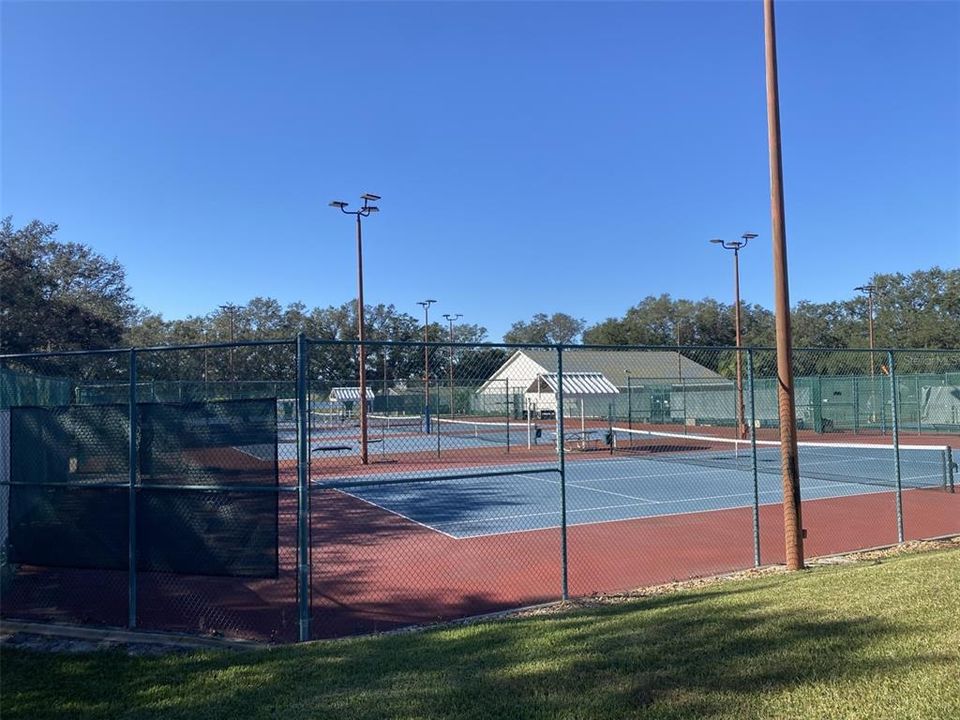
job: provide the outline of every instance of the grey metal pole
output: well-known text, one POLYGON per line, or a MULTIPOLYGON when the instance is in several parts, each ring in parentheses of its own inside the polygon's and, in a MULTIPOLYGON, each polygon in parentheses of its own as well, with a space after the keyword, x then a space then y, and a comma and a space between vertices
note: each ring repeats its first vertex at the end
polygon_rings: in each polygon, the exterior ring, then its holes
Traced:
POLYGON ((899 411, 896 384, 896 373, 894 363, 894 356, 892 351, 887 352, 889 370, 891 393, 892 431, 894 455, 896 490, 896 509, 898 540, 899 544, 904 542, 904 533, 902 499, 902 487, 899 439, 899 411))
POLYGON ((738 437, 742 439, 747 436, 747 429, 744 422, 745 417, 742 372, 742 363, 741 352, 742 344, 741 313, 739 261, 739 247, 734 247, 735 301, 735 330, 736 358, 737 404, 738 437))
POLYGON ((920 377, 918 373, 915 377, 916 404, 917 426, 917 431, 918 435, 922 435, 921 403, 921 396, 920 377))
POLYGON ((358 360, 360 403, 360 449, 361 463, 364 465, 368 464, 368 418, 366 372, 365 323, 365 314, 363 284, 363 262, 361 213, 356 213, 356 222, 357 267, 358 275, 357 319, 358 325, 358 360))
POLYGON ((128 415, 129 434, 128 453, 129 487, 128 496, 128 626, 131 630, 137 627, 137 491, 138 459, 137 445, 138 431, 137 364, 136 350, 131 348, 129 355, 129 382, 128 415))
POLYGON ((511 445, 510 430, 511 402, 509 384, 509 379, 504 377, 505 387, 505 405, 506 437, 506 450, 509 454, 511 445))
POLYGON ((563 347, 558 345, 557 349, 558 357, 558 378, 556 398, 557 440, 558 469, 560 474, 561 504, 561 567, 562 571, 561 588, 561 598, 565 601, 569 599, 568 571, 568 545, 565 464, 564 433, 563 362, 563 347))
POLYGON ((309 450, 307 420, 308 409, 307 388, 307 373, 309 349, 304 332, 297 335, 297 447, 298 460, 297 467, 298 489, 297 524, 298 546, 297 560, 298 576, 298 601, 299 641, 304 642, 310 640, 310 591, 311 569, 309 521, 310 508, 309 485, 309 450))
POLYGON ((854 375, 853 382, 853 424, 854 434, 859 434, 859 379, 854 375))
POLYGON ((754 546, 754 562, 756 567, 761 566, 760 533, 759 506, 759 480, 757 450, 754 377, 753 366, 753 354, 752 349, 747 349, 747 367, 749 398, 750 426, 751 454, 751 463, 753 479, 753 524, 754 546))

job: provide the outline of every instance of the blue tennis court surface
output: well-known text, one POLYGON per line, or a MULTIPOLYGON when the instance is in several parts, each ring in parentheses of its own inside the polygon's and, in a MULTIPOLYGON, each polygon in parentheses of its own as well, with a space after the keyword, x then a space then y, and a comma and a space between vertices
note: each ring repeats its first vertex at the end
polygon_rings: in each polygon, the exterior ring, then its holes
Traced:
MULTIPOLYGON (((704 459, 728 464, 717 467, 642 458, 614 458, 568 461, 566 468, 567 522, 571 525, 595 523, 750 507, 754 500, 754 475, 741 457, 732 461, 714 453, 704 459)), ((514 475, 474 479, 430 480, 430 474, 418 474, 416 481, 393 484, 350 487, 350 479, 344 479, 342 491, 396 515, 458 539, 558 527, 561 522, 559 473, 537 473, 516 469, 514 475)), ((888 492, 893 488, 868 479, 862 483, 805 476, 801 457, 801 484, 803 500, 811 500, 888 492)), ((813 471, 840 477, 856 472, 881 476, 892 484, 894 475, 893 458, 879 445, 875 456, 852 459, 842 455, 820 462, 813 471), (858 469, 849 468, 850 463, 861 463, 858 469), (835 468, 823 467, 829 461, 836 464, 835 468)), ((943 466, 936 449, 901 461, 904 488, 941 485, 943 466)), ((760 504, 781 503, 781 480, 778 469, 759 472, 757 481, 760 504)), ((464 469, 464 473, 514 470, 511 466, 464 469)))

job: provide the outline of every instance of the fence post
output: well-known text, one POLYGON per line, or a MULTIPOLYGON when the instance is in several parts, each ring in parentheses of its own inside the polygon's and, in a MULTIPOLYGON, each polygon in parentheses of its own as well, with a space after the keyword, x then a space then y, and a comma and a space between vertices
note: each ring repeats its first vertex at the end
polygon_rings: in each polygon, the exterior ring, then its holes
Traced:
POLYGON ((561 506, 561 598, 565 601, 569 599, 568 569, 568 547, 565 464, 564 427, 563 359, 563 346, 557 345, 558 362, 556 404, 557 441, 558 469, 560 474, 561 506))
POLYGON ((917 429, 918 435, 922 434, 921 404, 921 396, 920 375, 916 373, 915 378, 916 401, 917 429))
POLYGON ((756 567, 761 566, 760 541, 759 503, 759 487, 757 458, 755 400, 753 354, 752 349, 747 349, 747 368, 749 395, 749 399, 751 455, 751 461, 753 480, 753 526, 754 548, 754 562, 756 567))
POLYGON ((137 487, 138 457, 137 448, 138 426, 137 369, 137 357, 135 348, 131 348, 129 354, 129 382, 128 415, 129 434, 128 453, 129 484, 128 497, 128 627, 133 630, 137 625, 137 547, 136 543, 137 513, 137 487))
POLYGON ((853 426, 854 434, 859 434, 859 379, 855 375, 853 378, 853 426))
POLYGON ((310 582, 311 578, 309 536, 309 440, 307 422, 309 411, 307 388, 307 369, 309 348, 304 333, 297 334, 297 376, 296 381, 297 403, 297 458, 298 493, 297 514, 298 542, 298 609, 299 641, 304 642, 310 640, 310 582))
POLYGON ((510 428, 511 406, 511 401, 509 385, 509 378, 504 378, 505 386, 505 394, 506 440, 506 452, 510 453, 510 428))
POLYGON ((894 355, 892 351, 887 351, 891 394, 892 433, 894 452, 896 491, 896 508, 898 539, 899 544, 904 542, 904 534, 902 500, 901 471, 899 440, 899 409, 896 374, 894 362, 894 355))

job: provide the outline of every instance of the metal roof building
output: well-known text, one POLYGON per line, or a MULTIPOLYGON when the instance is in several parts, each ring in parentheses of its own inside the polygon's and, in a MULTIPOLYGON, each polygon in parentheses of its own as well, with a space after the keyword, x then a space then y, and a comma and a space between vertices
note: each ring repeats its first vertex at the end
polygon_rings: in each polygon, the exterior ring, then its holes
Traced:
MULTIPOLYGON (((346 402, 358 402, 361 396, 359 387, 336 387, 331 389, 329 397, 330 401, 343 403, 346 402)), ((366 396, 368 401, 372 401, 375 396, 371 388, 366 387, 366 396)))
MULTIPOLYGON (((606 350, 567 348, 563 354, 565 393, 569 392, 566 383, 568 375, 580 373, 602 374, 607 381, 617 388, 627 387, 629 377, 634 383, 645 381, 666 385, 683 381, 723 382, 723 378, 717 373, 687 357, 674 351, 660 350, 636 350, 613 348, 606 350)), ((545 375, 557 375, 557 351, 542 349, 522 349, 514 352, 477 392, 502 392, 500 384, 506 379, 512 387, 522 386, 527 387, 539 377, 545 375)))

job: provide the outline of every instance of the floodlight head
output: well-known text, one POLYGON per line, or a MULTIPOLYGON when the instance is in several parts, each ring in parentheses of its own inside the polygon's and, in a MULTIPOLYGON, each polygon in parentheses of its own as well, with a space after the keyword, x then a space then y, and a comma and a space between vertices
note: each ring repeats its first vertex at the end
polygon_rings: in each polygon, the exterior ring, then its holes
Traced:
POLYGON ((712 239, 708 242, 715 244, 723 244, 723 240, 719 239, 712 239))
POLYGON ((745 240, 746 241, 748 241, 757 237, 757 233, 746 232, 741 235, 741 238, 745 240))
POLYGON ((364 209, 365 212, 369 214, 370 213, 374 213, 379 212, 379 208, 376 206, 366 206, 364 209))
POLYGON ((342 209, 348 206, 348 203, 341 201, 335 201, 330 201, 329 206, 337 208, 342 209))
POLYGON ((859 286, 853 289, 857 290, 855 291, 860 291, 869 294, 876 292, 876 286, 871 284, 867 285, 859 286))
POLYGON ((375 202, 381 199, 382 197, 374 194, 366 193, 361 195, 361 199, 371 202, 375 202))

